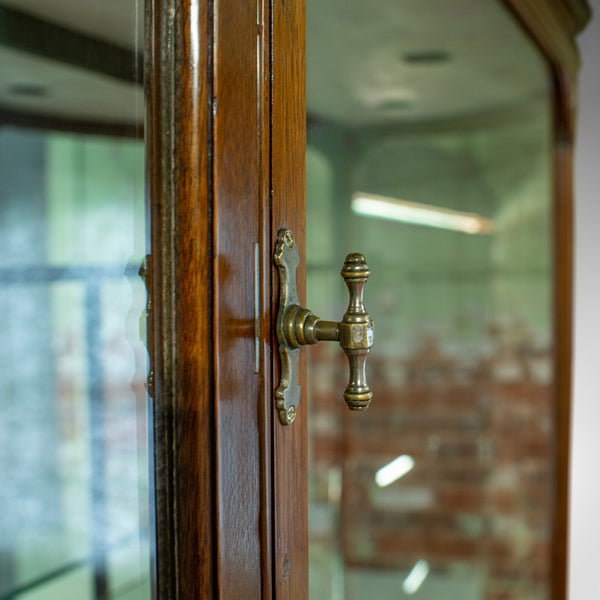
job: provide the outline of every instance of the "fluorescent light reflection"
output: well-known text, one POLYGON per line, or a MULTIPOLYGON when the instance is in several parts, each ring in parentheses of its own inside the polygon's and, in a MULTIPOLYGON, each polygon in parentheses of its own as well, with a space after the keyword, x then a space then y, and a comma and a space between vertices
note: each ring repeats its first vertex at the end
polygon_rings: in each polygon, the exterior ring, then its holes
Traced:
POLYGON ((456 211, 435 206, 405 201, 393 198, 360 192, 356 192, 352 197, 351 206, 353 212, 361 215, 444 229, 452 230, 472 234, 490 233, 492 229, 492 224, 491 220, 472 213, 456 211))
POLYGON ((401 455, 388 464, 378 470, 375 475, 375 482, 380 487, 384 487, 389 485, 403 476, 411 470, 414 466, 414 460, 411 456, 405 455, 401 455))
POLYGON ((429 563, 425 560, 418 560, 404 581, 402 585, 403 590, 406 594, 411 595, 415 593, 420 587, 429 573, 429 563))

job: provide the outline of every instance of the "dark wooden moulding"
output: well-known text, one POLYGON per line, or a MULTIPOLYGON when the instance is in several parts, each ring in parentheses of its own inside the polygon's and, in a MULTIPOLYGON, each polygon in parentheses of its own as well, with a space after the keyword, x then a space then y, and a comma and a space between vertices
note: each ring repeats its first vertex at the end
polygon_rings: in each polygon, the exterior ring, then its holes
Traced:
POLYGON ((154 464, 156 532, 156 596, 161 599, 298 597, 300 586, 306 587, 306 513, 303 477, 306 471, 305 420, 285 437, 274 423, 272 396, 272 296, 271 249, 276 231, 282 225, 292 226, 303 243, 304 130, 303 46, 289 53, 290 40, 301 33, 303 7, 298 3, 269 3, 243 1, 149 0, 147 4, 146 80, 147 96, 147 205, 151 223, 150 300, 152 383, 150 391, 154 402, 154 464), (255 276, 259 286, 259 357, 255 356, 255 276), (283 469, 274 469, 276 453, 284 454, 283 469), (289 513, 289 496, 301 504, 289 513), (283 52, 274 54, 274 38, 283 52), (302 157, 291 169, 287 161, 302 157), (255 244, 260 258, 255 266, 255 244))

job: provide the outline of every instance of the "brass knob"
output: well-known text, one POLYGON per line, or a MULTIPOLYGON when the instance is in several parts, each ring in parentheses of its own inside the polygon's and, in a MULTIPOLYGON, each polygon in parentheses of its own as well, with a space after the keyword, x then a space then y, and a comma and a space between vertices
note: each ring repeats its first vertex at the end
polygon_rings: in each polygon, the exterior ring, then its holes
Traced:
POLYGON ((289 415, 290 406, 294 406, 293 415, 295 416, 295 400, 287 400, 286 395, 298 398, 300 393, 288 393, 288 388, 294 389, 296 384, 291 373, 291 359, 295 357, 295 350, 305 345, 315 344, 320 341, 338 341, 348 359, 350 370, 349 381, 343 395, 349 410, 366 410, 372 398, 372 393, 366 381, 365 366, 366 357, 373 344, 373 323, 364 306, 363 299, 364 284, 371 273, 363 254, 353 253, 348 255, 341 270, 341 274, 348 288, 350 298, 348 307, 340 322, 322 320, 307 309, 297 304, 297 296, 295 288, 295 269, 298 263, 295 241, 289 230, 281 230, 275 253, 275 261, 280 271, 280 307, 277 323, 277 333, 282 361, 282 380, 276 392, 282 422, 288 425, 291 421, 289 415))
POLYGON ((370 274, 370 270, 363 255, 354 252, 346 257, 341 273, 348 288, 350 297, 348 307, 339 325, 340 337, 340 345, 348 358, 350 369, 350 377, 349 382, 344 392, 344 398, 350 410, 363 410, 367 408, 372 398, 372 393, 366 381, 365 367, 366 357, 373 344, 373 323, 364 306, 363 299, 363 292, 366 281, 370 274))

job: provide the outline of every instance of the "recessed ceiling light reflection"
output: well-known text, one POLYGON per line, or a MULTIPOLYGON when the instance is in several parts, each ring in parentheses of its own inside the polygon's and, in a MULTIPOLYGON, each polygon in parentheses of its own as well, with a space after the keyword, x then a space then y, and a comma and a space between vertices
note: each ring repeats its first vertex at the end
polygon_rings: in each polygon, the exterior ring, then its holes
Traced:
POLYGON ((408 455, 401 455, 388 464, 378 470, 375 475, 375 482, 380 487, 386 487, 408 473, 414 466, 414 459, 408 455))
POLYGON ((360 215, 443 229, 451 230, 471 234, 483 234, 492 232, 492 221, 473 213, 457 211, 430 205, 418 203, 362 192, 356 192, 353 196, 351 202, 351 210, 360 215))
POLYGON ((429 573, 429 563, 425 560, 418 560, 404 581, 402 585, 403 590, 406 594, 411 595, 415 593, 421 586, 429 573))
POLYGON ((407 110, 413 107, 414 103, 412 100, 406 99, 387 99, 382 101, 377 107, 379 110, 386 111, 407 110))
POLYGON ((450 59, 450 53, 444 50, 432 49, 413 51, 404 53, 403 58, 404 62, 412 64, 423 64, 430 65, 445 62, 450 59))
POLYGON ((42 85, 28 83, 12 84, 8 90, 11 95, 15 95, 25 97, 32 97, 40 98, 48 96, 49 92, 48 88, 42 85))

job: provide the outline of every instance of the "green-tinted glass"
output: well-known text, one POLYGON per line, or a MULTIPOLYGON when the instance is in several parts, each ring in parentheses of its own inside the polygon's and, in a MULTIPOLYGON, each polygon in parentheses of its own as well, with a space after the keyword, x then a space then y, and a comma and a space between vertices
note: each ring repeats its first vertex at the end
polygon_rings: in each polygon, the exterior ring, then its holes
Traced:
POLYGON ((375 345, 367 360, 367 379, 375 396, 366 413, 349 413, 341 399, 348 370, 338 348, 322 344, 309 350, 309 500, 311 600, 358 600, 411 597, 430 600, 546 599, 550 597, 553 454, 552 182, 551 177, 552 121, 548 69, 536 50, 498 0, 392 0, 374 3, 332 0, 307 0, 307 306, 324 318, 340 318, 348 298, 338 271, 347 252, 363 252, 373 272, 365 288, 365 305, 375 323, 375 345))
POLYGON ((145 287, 139 273, 146 253, 144 201, 143 93, 139 41, 142 37, 141 0, 95 2, 91 0, 17 0, 0 6, 0 215, 0 310, 4 320, 0 335, 0 599, 31 600, 149 599, 150 595, 149 461, 146 400, 145 287))

